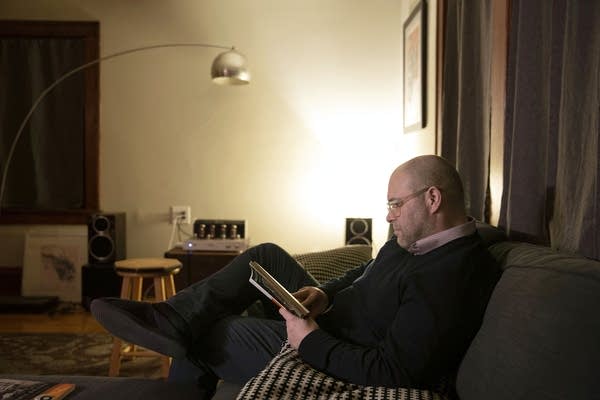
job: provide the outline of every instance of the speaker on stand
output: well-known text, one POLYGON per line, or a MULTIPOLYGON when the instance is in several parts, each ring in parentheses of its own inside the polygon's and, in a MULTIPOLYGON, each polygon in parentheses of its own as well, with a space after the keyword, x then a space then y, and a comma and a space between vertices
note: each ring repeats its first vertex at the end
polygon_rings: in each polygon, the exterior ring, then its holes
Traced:
POLYGON ((346 245, 359 244, 368 245, 372 245, 372 218, 346 218, 346 245))
POLYGON ((120 297, 122 278, 117 275, 114 269, 114 262, 126 258, 126 213, 98 213, 90 216, 88 223, 88 263, 82 267, 82 306, 88 310, 92 300, 101 297, 120 297))

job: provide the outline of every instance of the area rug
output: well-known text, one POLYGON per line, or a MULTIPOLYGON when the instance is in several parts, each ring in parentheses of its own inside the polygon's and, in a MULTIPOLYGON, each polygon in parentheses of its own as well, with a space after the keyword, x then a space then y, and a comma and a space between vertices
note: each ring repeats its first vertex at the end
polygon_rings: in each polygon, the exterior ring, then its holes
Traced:
MULTIPOLYGON (((74 334, 5 334, 0 334, 0 374, 69 375, 108 376, 109 359, 112 348, 112 337, 104 333, 74 334)), ((126 359, 121 363, 120 376, 137 377, 159 378, 161 365, 159 357, 138 357, 131 360, 126 359)))

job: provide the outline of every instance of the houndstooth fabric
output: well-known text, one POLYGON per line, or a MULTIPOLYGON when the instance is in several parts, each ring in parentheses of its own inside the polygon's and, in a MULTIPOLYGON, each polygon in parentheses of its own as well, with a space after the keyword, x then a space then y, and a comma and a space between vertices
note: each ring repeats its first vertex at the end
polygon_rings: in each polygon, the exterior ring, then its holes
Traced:
POLYGON ((297 352, 286 342, 281 351, 258 375, 247 382, 237 397, 238 400, 288 399, 293 400, 301 399, 306 400, 350 400, 354 399, 371 400, 448 400, 447 396, 427 390, 423 390, 403 388, 391 388, 368 386, 361 386, 340 381, 314 369, 301 360, 297 352))
POLYGON ((339 277, 349 270, 359 266, 372 258, 372 247, 367 245, 348 245, 346 246, 328 250, 294 255, 294 257, 318 282, 322 284, 334 278, 339 277))

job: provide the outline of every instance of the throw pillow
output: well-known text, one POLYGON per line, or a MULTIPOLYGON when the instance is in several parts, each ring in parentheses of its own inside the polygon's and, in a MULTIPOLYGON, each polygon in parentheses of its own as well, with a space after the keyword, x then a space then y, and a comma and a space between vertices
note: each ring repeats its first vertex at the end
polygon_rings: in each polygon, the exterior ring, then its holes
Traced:
POLYGON ((306 253, 294 255, 295 259, 321 284, 338 277, 342 275, 349 270, 359 266, 372 259, 372 247, 367 245, 348 245, 341 247, 323 251, 306 253))
POLYGON ((342 399, 383 400, 448 400, 446 396, 427 390, 403 388, 390 388, 370 386, 362 386, 337 380, 325 374, 314 369, 302 361, 297 352, 286 342, 281 351, 258 375, 246 383, 238 395, 237 400, 285 399, 330 400, 342 399))

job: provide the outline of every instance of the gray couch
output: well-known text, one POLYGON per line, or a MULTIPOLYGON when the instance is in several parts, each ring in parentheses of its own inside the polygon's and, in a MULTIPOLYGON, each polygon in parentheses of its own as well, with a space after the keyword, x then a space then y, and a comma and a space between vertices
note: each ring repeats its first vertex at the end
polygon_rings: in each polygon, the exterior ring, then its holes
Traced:
POLYGON ((598 384, 600 360, 600 262, 551 250, 545 247, 522 243, 501 242, 490 246, 490 251, 501 264, 504 272, 494 291, 487 308, 482 325, 464 358, 459 370, 456 387, 461 400, 488 399, 600 399, 600 388, 598 384))
MULTIPOLYGON (((480 231, 489 245, 490 251, 501 264, 504 272, 490 300, 482 326, 465 356, 458 372, 456 390, 461 400, 528 399, 600 399, 600 389, 597 389, 596 380, 600 375, 596 369, 600 364, 600 262, 551 250, 545 247, 523 243, 501 241, 498 232, 480 225, 480 231)), ((168 398, 164 394, 174 383, 130 379, 70 377, 59 377, 64 381, 76 381, 80 388, 68 399, 79 400, 106 398, 113 400, 143 398, 168 398), (141 385, 139 390, 129 390, 136 385, 141 385)), ((233 399, 241 386, 225 383, 218 388, 216 399, 233 399)), ((184 391, 186 395, 172 397, 181 398, 197 396, 191 383, 171 387, 177 391, 184 391)))

